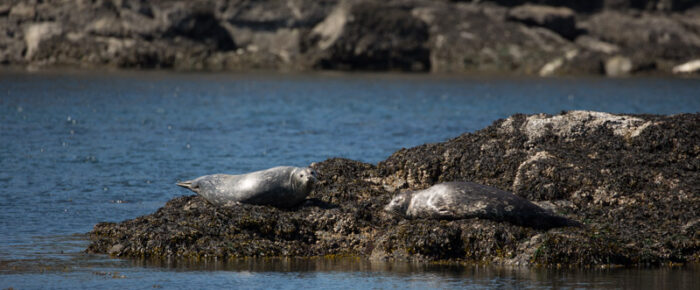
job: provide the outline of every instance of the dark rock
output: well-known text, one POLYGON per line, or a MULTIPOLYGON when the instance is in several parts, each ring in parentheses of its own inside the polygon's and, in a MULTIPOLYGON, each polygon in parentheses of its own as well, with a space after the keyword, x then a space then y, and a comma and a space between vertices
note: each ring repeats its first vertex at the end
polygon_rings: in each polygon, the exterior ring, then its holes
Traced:
POLYGON ((575 45, 550 30, 539 27, 529 27, 521 23, 505 21, 508 9, 500 7, 492 7, 469 4, 460 4, 454 7, 449 5, 418 8, 412 12, 430 26, 431 35, 430 42, 430 54, 432 72, 455 72, 474 71, 495 73, 507 71, 523 74, 538 74, 543 66, 554 59, 564 57, 568 52, 576 49, 575 45))
POLYGON ((648 71, 671 73, 674 67, 695 59, 700 48, 700 9, 693 8, 700 0, 608 0, 586 1, 551 0, 523 1, 476 1, 376 0, 354 1, 327 0, 263 1, 241 0, 146 1, 142 0, 86 1, 30 1, 13 0, 0 3, 0 64, 33 68, 59 66, 143 68, 160 68, 182 70, 238 70, 261 69, 296 71, 316 69, 428 71, 440 73, 507 73, 531 75, 604 74, 606 61, 618 55, 632 62, 631 74, 648 71), (47 32, 38 37, 35 29, 27 39, 26 32, 47 23, 60 27, 60 33, 47 32))
POLYGON ((543 27, 553 31, 568 39, 574 39, 577 33, 574 11, 568 8, 560 7, 556 7, 526 4, 512 8, 508 13, 508 19, 521 22, 527 25, 543 27))
POLYGON ((0 4, 0 16, 7 16, 12 8, 11 5, 7 4, 0 4))
POLYGON ((697 213, 700 208, 700 145, 700 114, 659 115, 617 115, 597 112, 574 111, 556 115, 514 115, 475 133, 468 133, 443 143, 431 144, 400 150, 376 166, 346 159, 332 159, 311 165, 319 172, 319 182, 306 203, 296 209, 284 210, 264 206, 242 205, 230 208, 216 208, 197 196, 177 197, 155 213, 119 223, 100 223, 91 231, 88 252, 130 257, 224 258, 258 256, 304 256, 347 255, 380 259, 425 261, 484 262, 507 264, 590 266, 612 264, 628 265, 700 262, 700 238, 697 213), (445 181, 471 181, 496 187, 548 206, 559 214, 583 223, 582 228, 558 228, 545 231, 499 222, 478 219, 456 220, 406 220, 381 211, 395 193, 402 189, 421 189, 445 181))
POLYGON ((183 36, 204 44, 213 46, 220 51, 228 51, 236 48, 234 41, 231 37, 228 32, 219 22, 211 8, 204 8, 196 6, 178 5, 166 11, 163 16, 166 19, 169 26, 164 33, 164 36, 168 37, 183 36))
POLYGON ((632 15, 609 11, 594 15, 581 24, 590 35, 599 39, 621 47, 621 52, 629 56, 633 60, 656 59, 654 58, 676 61, 684 61, 694 52, 700 51, 700 37, 697 33, 700 29, 700 22, 696 20, 690 20, 691 15, 679 15, 672 17, 656 14, 646 14, 632 15), (624 27, 624 33, 618 33, 619 27, 624 27))
POLYGON ((589 13, 597 12, 603 10, 631 10, 629 9, 644 10, 673 11, 680 11, 694 7, 700 4, 699 0, 597 0, 587 1, 565 0, 528 0, 524 1, 516 0, 487 0, 487 2, 492 2, 507 6, 516 6, 528 3, 553 6, 566 7, 570 8, 578 12, 589 13))
POLYGON ((9 10, 9 18, 19 21, 27 21, 34 20, 36 13, 36 9, 34 5, 29 3, 20 2, 15 5, 9 10))
POLYGON ((620 49, 619 47, 613 44, 605 42, 590 36, 586 35, 579 37, 575 40, 577 44, 586 49, 592 51, 600 52, 606 54, 613 54, 619 51, 620 49))
POLYGON ((315 61, 315 65, 324 69, 347 69, 425 71, 430 69, 429 51, 427 45, 429 36, 427 24, 411 15, 410 10, 403 7, 369 2, 361 2, 353 5, 342 3, 318 26, 314 30, 307 46, 321 51, 324 55, 315 61))
POLYGON ((224 3, 220 3, 221 17, 236 27, 243 27, 260 31, 271 31, 283 28, 306 28, 311 27, 322 21, 331 11, 339 1, 329 0, 322 1, 312 0, 282 1, 269 0, 258 0, 254 1, 240 1, 224 3))
POLYGON ((266 68, 292 70, 310 69, 311 65, 302 53, 303 40, 308 32, 328 15, 336 5, 338 1, 298 0, 300 1, 249 1, 229 2, 220 6, 220 17, 226 21, 226 28, 230 32, 239 48, 231 61, 236 68, 266 68))
POLYGON ((510 6, 516 6, 529 3, 534 4, 562 7, 567 7, 576 11, 588 13, 593 12, 600 10, 603 6, 603 2, 610 0, 593 0, 589 1, 561 0, 528 0, 524 1, 514 0, 486 0, 489 2, 498 3, 499 5, 510 6))
POLYGON ((604 8, 620 10, 631 9, 647 10, 670 11, 680 11, 699 5, 700 1, 694 0, 604 0, 604 8))

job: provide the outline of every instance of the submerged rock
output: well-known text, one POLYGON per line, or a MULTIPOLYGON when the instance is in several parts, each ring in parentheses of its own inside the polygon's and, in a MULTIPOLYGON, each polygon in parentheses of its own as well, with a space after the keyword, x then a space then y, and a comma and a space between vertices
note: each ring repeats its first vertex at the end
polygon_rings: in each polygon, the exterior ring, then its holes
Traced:
POLYGON ((386 160, 375 165, 344 159, 331 159, 311 165, 319 174, 319 182, 303 206, 289 210, 244 204, 230 208, 216 208, 198 196, 184 196, 173 199, 155 213, 119 223, 100 223, 91 231, 88 252, 124 257, 231 258, 257 256, 313 256, 346 255, 390 260, 480 262, 517 265, 568 265, 589 266, 613 264, 625 265, 700 262, 700 223, 697 218, 700 200, 700 114, 658 115, 619 115, 597 112, 573 111, 554 116, 544 114, 511 116, 475 133, 467 133, 446 142, 399 150, 386 160), (405 189, 424 189, 438 182, 470 181, 510 191, 570 219, 583 222, 583 226, 542 230, 483 219, 437 220, 408 220, 383 212, 383 208, 395 194, 405 189))

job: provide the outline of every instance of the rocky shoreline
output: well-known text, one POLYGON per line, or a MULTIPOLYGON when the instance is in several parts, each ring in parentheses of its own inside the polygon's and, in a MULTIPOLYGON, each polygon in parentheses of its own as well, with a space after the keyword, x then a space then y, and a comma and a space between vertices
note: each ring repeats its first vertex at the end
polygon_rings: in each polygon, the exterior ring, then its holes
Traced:
POLYGON ((657 265, 700 262, 700 114, 658 115, 621 115, 583 111, 573 111, 555 115, 513 115, 477 132, 464 134, 449 141, 400 150, 376 165, 344 159, 331 159, 311 165, 319 174, 319 182, 304 205, 291 211, 264 206, 245 205, 217 209, 198 196, 184 196, 173 199, 155 213, 118 223, 100 223, 93 228, 87 252, 134 258, 231 259, 250 257, 326 257, 349 256, 375 260, 561 266, 657 265), (583 227, 540 230, 487 220, 475 219, 446 221, 401 219, 381 210, 399 190, 425 188, 436 183, 461 180, 490 185, 515 193, 557 213, 582 223, 583 227))
POLYGON ((700 69, 700 0, 609 0, 587 1, 547 0, 514 1, 502 0, 479 1, 415 0, 374 1, 328 0, 247 1, 243 0, 152 1, 135 0, 55 1, 10 0, 0 4, 0 66, 33 69, 55 67, 163 69, 221 71, 247 71, 253 69, 290 71, 325 70, 409 71, 443 73, 483 73, 529 75, 607 75, 697 73, 700 69))

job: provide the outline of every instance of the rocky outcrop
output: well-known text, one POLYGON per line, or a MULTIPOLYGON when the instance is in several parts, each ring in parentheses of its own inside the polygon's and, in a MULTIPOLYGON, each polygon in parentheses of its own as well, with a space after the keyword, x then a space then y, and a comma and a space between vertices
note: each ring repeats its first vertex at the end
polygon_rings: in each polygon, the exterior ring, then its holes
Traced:
POLYGON ((566 265, 581 266, 692 263, 700 262, 700 158, 700 114, 685 114, 668 116, 648 115, 619 115, 597 112, 573 111, 554 116, 544 114, 511 116, 475 133, 468 133, 443 143, 429 144, 399 151, 376 165, 343 159, 332 159, 311 165, 319 174, 319 183, 303 206, 290 211, 263 206, 243 205, 217 209, 198 196, 177 197, 153 214, 118 223, 99 223, 90 234, 91 243, 87 251, 122 257, 165 257, 186 259, 225 258, 272 256, 329 256, 344 255, 390 260, 470 262, 518 265, 566 265), (444 221, 436 220, 406 220, 381 211, 393 195, 404 189, 421 189, 446 181, 472 181, 510 191, 582 224, 581 228, 557 228, 544 231, 500 222, 477 219, 444 221))
POLYGON ((0 6, 0 64, 33 68, 60 66, 134 68, 159 68, 185 70, 238 70, 261 69, 300 71, 318 69, 427 71, 441 73, 485 72, 535 75, 604 74, 610 58, 621 57, 630 60, 629 74, 652 71, 671 73, 674 67, 697 58, 700 47, 700 11, 695 0, 665 0, 631 1, 618 0, 584 1, 551 0, 531 1, 364 0, 360 1, 342 0, 315 1, 309 0, 265 1, 233 0, 155 1, 127 0, 61 1, 8 0, 0 6))
POLYGON ((406 7, 368 2, 362 2, 354 5, 349 2, 341 2, 335 10, 321 23, 315 27, 307 41, 309 46, 308 53, 315 58, 313 62, 315 66, 324 69, 380 70, 426 71, 430 70, 429 50, 427 44, 429 34, 427 25, 423 21, 412 16, 410 7, 406 7))
POLYGON ((696 54, 700 45, 700 35, 696 32, 700 31, 700 14, 675 15, 670 17, 662 15, 641 13, 637 15, 632 15, 611 11, 594 15, 581 23, 581 27, 604 42, 613 43, 622 49, 618 53, 631 60, 632 67, 636 70, 645 69, 642 67, 656 66, 663 71, 670 71, 672 66, 692 59, 692 55, 696 54), (624 33, 618 33, 610 30, 619 30, 620 27, 624 27, 624 33))

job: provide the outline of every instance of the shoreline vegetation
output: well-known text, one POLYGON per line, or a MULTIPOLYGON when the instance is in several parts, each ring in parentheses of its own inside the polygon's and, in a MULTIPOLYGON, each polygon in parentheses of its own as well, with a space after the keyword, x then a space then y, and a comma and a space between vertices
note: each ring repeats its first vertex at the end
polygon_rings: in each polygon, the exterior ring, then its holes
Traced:
POLYGON ((238 71, 261 70, 294 72, 324 70, 359 71, 403 71, 448 74, 578 75, 697 74, 700 69, 700 0, 608 0, 586 1, 548 0, 513 1, 507 0, 472 1, 421 0, 363 1, 339 0, 238 1, 214 0, 180 1, 103 0, 91 1, 52 1, 8 0, 0 6, 0 68, 20 67, 32 70, 67 67, 89 69, 158 69, 184 71, 238 71))
POLYGON ((377 261, 386 261, 567 267, 668 266, 700 263, 700 144, 700 114, 652 115, 625 115, 586 111, 570 111, 555 115, 540 114, 528 115, 519 114, 500 120, 477 132, 464 134, 448 141, 399 150, 383 161, 373 164, 337 158, 311 164, 319 175, 319 181, 304 205, 292 210, 243 204, 227 208, 217 208, 196 195, 175 197, 154 213, 117 223, 98 223, 89 234, 90 244, 85 251, 119 257, 200 261, 276 257, 355 257, 377 261), (558 214, 582 223, 582 227, 554 228, 546 231, 483 219, 446 220, 402 219, 381 210, 395 194, 407 189, 420 189, 447 181, 470 181, 512 192, 558 214))

